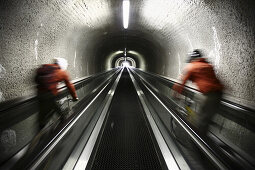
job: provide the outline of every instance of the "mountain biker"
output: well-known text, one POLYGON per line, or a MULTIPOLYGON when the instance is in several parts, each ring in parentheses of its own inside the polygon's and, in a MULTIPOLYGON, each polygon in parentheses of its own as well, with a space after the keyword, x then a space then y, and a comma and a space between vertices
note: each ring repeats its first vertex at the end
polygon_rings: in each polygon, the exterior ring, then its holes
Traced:
POLYGON ((212 65, 206 61, 206 58, 205 58, 200 50, 196 49, 191 53, 189 54, 189 58, 188 62, 189 64, 186 68, 186 72, 183 76, 181 85, 175 84, 172 88, 179 93, 182 93, 185 83, 189 80, 196 84, 199 90, 202 94, 198 102, 200 103, 199 110, 198 108, 197 114, 195 117, 194 123, 200 135, 206 135, 207 132, 209 127, 209 124, 212 118, 217 111, 218 110, 224 87, 223 85, 216 76, 212 65))
POLYGON ((35 81, 37 85, 37 96, 39 104, 39 125, 41 130, 46 124, 47 124, 54 113, 52 110, 59 114, 63 118, 63 114, 61 109, 58 103, 57 102, 58 91, 57 86, 59 82, 65 82, 66 85, 70 93, 73 98, 73 101, 77 101, 78 99, 75 89, 74 85, 69 81, 69 77, 66 71, 65 71, 67 67, 67 62, 68 61, 63 58, 55 58, 53 64, 45 64, 38 68, 36 73, 35 80, 35 81))

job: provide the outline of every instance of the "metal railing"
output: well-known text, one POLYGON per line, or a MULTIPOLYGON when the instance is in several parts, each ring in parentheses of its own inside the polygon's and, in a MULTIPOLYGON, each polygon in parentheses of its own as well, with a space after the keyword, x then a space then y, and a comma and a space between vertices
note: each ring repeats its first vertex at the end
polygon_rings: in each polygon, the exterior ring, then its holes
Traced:
MULTIPOLYGON (((187 118, 190 113, 187 113, 187 106, 191 107, 193 105, 194 114, 196 111, 196 102, 192 100, 196 94, 200 92, 192 88, 186 86, 182 96, 180 96, 182 102, 179 100, 175 100, 172 95, 173 91, 171 87, 177 82, 172 81, 158 75, 146 72, 140 71, 142 70, 135 69, 134 73, 136 73, 140 78, 158 97, 162 102, 166 104, 167 108, 171 110, 172 112, 176 112, 178 117, 181 119, 182 123, 186 124, 188 127, 187 131, 189 130, 194 132, 192 125, 187 118), (182 103, 182 105, 179 104, 182 103)), ((220 107, 221 112, 218 113, 231 120, 254 132, 254 113, 252 109, 244 107, 223 99, 221 109, 220 107), (240 119, 240 112, 245 116, 240 119)), ((254 159, 246 153, 240 149, 226 142, 221 140, 221 138, 216 135, 212 133, 213 137, 223 146, 224 150, 220 149, 218 150, 226 153, 224 154, 220 153, 221 156, 225 156, 229 154, 233 154, 230 159, 234 162, 238 164, 237 162, 240 161, 241 167, 253 167, 254 159)), ((204 141, 200 137, 200 141, 206 145, 207 145, 204 141)), ((194 134, 195 136, 199 136, 195 133, 194 134)), ((208 144, 209 149, 207 149, 211 150, 208 144)))
MULTIPOLYGON (((5 160, 5 162, 18 152, 21 149, 28 144, 33 137, 38 132, 37 128, 37 121, 38 105, 36 95, 27 97, 16 99, 10 101, 4 102, 0 104, 0 133, 6 130, 23 131, 18 133, 20 134, 15 136, 16 144, 7 150, 10 150, 5 153, 1 153, 0 164, 2 164, 5 160), (29 125, 24 131, 24 124, 29 125)), ((109 78, 110 78, 114 75, 120 71, 117 68, 112 70, 93 75, 89 77, 84 78, 74 82, 75 89, 78 96, 81 102, 76 102, 68 103, 69 106, 74 107, 74 109, 78 110, 83 107, 81 103, 85 100, 90 100, 94 95, 96 89, 104 82, 109 78)), ((69 95, 68 88, 64 86, 59 89, 60 92, 58 96, 58 100, 67 99, 69 95)))

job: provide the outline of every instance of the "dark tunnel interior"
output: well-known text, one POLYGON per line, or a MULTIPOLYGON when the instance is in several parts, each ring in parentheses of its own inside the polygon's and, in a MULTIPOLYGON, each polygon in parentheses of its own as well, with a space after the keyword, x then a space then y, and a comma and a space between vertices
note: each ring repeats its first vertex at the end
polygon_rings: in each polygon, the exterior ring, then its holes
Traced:
MULTIPOLYGON (((26 99, 36 95, 36 86, 35 79, 36 69, 42 65, 52 63, 54 58, 59 57, 66 59, 68 63, 67 71, 73 83, 100 74, 113 71, 116 67, 128 65, 135 67, 135 70, 162 77, 157 81, 150 81, 167 94, 171 91, 167 87, 159 85, 163 78, 170 82, 180 82, 183 75, 186 71, 188 65, 187 61, 188 53, 196 49, 201 49, 206 59, 213 67, 217 77, 224 85, 223 99, 250 109, 255 109, 255 1, 253 0, 124 0, 130 2, 128 27, 125 28, 123 12, 123 0, 43 0, 38 1, 30 0, 0 0, 0 106, 11 101, 26 99)), ((223 116, 219 116, 214 120, 219 124, 224 124, 225 128, 222 134, 230 138, 238 146, 250 146, 255 137, 252 131, 253 127, 248 130, 230 121, 223 116), (240 139, 238 134, 243 134, 248 140, 240 139)), ((29 125, 25 123, 15 127, 19 133, 23 133, 22 128, 29 129, 29 125)), ((199 89, 190 80, 186 85, 194 90, 199 89)), ((131 85, 132 79, 126 77, 122 84, 124 88, 126 79, 131 85)), ((243 117, 242 112, 237 117, 243 117)), ((30 132, 30 137, 36 132, 30 132)), ((26 120, 36 119, 31 117, 26 120)), ((127 69, 124 74, 128 75, 127 69)))
POLYGON ((186 63, 187 53, 197 48, 203 49, 208 60, 216 67, 217 76, 226 84, 225 97, 233 101, 250 107, 254 106, 254 77, 255 71, 254 60, 254 4, 252 0, 232 0, 196 0, 188 1, 184 0, 160 1, 149 0, 139 1, 130 0, 129 25, 127 29, 123 29, 122 1, 115 0, 107 1, 88 1, 84 0, 64 1, 57 0, 50 2, 44 0, 37 2, 26 0, 13 0, 9 1, 3 0, 0 5, 1 29, 1 52, 0 56, 1 70, 1 101, 33 94, 33 82, 34 70, 41 64, 50 63, 54 57, 62 57, 67 59, 69 64, 68 68, 72 79, 76 79, 110 69, 114 66, 114 61, 126 50, 129 56, 135 60, 138 68, 164 76, 174 80, 178 80, 186 63))

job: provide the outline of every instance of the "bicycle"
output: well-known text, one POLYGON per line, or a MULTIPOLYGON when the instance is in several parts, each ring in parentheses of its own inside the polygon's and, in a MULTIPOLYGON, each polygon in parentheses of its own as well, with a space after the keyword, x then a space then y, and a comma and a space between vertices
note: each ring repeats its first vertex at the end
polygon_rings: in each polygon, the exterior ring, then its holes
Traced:
POLYGON ((57 114, 55 110, 50 111, 55 113, 49 114, 52 115, 49 121, 39 132, 31 141, 28 149, 27 153, 30 153, 34 151, 36 147, 40 147, 40 146, 44 144, 44 140, 48 139, 53 133, 54 135, 56 130, 59 126, 59 125, 71 115, 73 114, 72 109, 71 102, 75 102, 68 96, 64 97, 57 101, 57 102, 61 110, 61 115, 57 114), (41 145, 40 144, 41 142, 41 145))

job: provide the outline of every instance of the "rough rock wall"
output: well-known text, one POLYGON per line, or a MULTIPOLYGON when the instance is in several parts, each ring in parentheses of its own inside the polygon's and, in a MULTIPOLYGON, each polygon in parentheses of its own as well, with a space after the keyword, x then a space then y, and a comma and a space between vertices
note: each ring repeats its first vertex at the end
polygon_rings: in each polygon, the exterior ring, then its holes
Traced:
POLYGON ((142 23, 151 27, 154 35, 160 34, 167 43, 162 45, 166 47, 167 54, 164 58, 161 67, 153 68, 150 70, 174 79, 178 78, 186 64, 187 53, 197 48, 203 49, 210 62, 214 65, 218 76, 226 86, 226 97, 235 102, 246 105, 251 107, 255 107, 255 64, 255 40, 254 36, 255 30, 255 10, 254 2, 248 0, 244 1, 240 0, 190 0, 168 1, 161 0, 157 1, 153 0, 144 1, 141 20, 142 23))
POLYGON ((93 62, 93 58, 90 54, 89 40, 91 40, 94 31, 107 22, 103 19, 110 13, 107 13, 109 7, 98 0, 87 3, 84 1, 68 1, 56 0, 50 1, 44 0, 40 1, 26 0, 4 0, 0 2, 0 43, 1 50, 0 55, 0 101, 11 99, 16 97, 25 96, 34 93, 34 86, 33 79, 35 70, 40 64, 51 63, 54 57, 62 57, 67 59, 69 64, 68 69, 72 79, 78 78, 92 74, 95 66, 93 62), (93 12, 99 8, 98 13, 93 12))
MULTIPOLYGON (((130 26, 133 31, 139 30, 148 33, 148 36, 154 37, 165 50, 157 59, 153 58, 152 66, 148 65, 148 70, 169 77, 173 79, 177 79, 185 66, 185 62, 188 52, 195 48, 204 49, 206 55, 215 66, 217 74, 226 86, 226 93, 228 98, 235 102, 249 106, 254 106, 255 88, 255 57, 254 51, 255 47, 254 34, 255 21, 254 6, 253 0, 146 0, 142 1, 131 1, 132 12, 136 13, 136 18, 132 17, 130 26)), ((88 0, 69 0, 65 1, 59 0, 48 1, 44 0, 40 1, 24 0, 2 0, 0 4, 0 39, 1 43, 0 64, 0 101, 26 95, 33 93, 33 85, 32 80, 35 68, 44 63, 49 63, 53 57, 63 57, 69 60, 69 69, 72 79, 95 73, 95 68, 97 64, 94 56, 92 43, 99 34, 103 34, 102 28, 106 28, 105 25, 111 25, 114 18, 111 11, 116 12, 117 7, 111 6, 111 3, 116 1, 88 0)), ((145 56, 146 61, 150 59, 145 56)), ((115 15, 122 15, 119 12, 115 15)))

